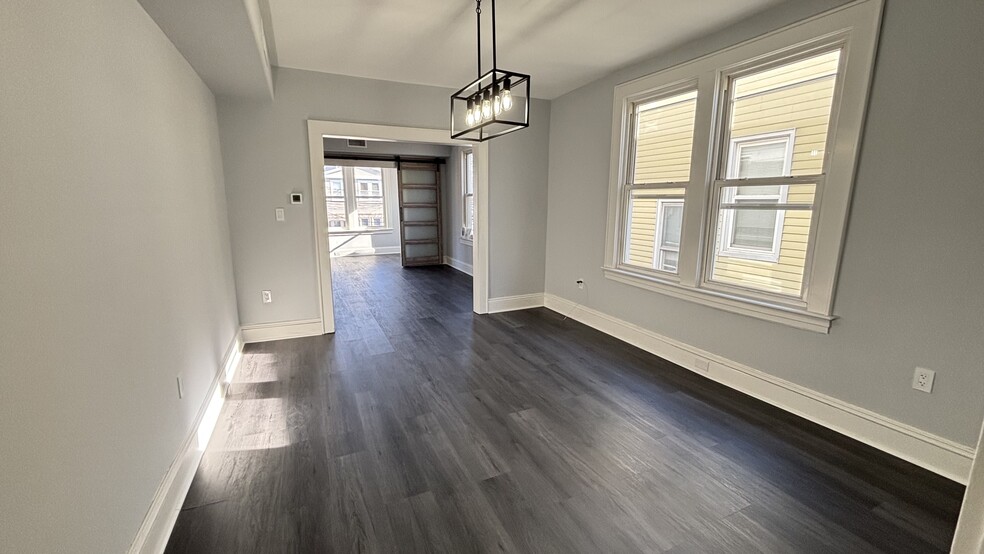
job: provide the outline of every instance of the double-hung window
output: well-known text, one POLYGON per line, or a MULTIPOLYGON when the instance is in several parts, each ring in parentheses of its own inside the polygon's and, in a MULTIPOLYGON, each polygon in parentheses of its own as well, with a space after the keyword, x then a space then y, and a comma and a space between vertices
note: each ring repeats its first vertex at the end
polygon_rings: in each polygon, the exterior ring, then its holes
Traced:
POLYGON ((474 162, 474 153, 472 149, 463 150, 461 161, 461 173, 462 218, 461 235, 462 240, 471 241, 474 237, 475 213, 475 204, 474 185, 475 181, 474 162))
POLYGON ((736 46, 616 87, 605 274, 614 280, 731 311, 825 333, 833 319, 833 297, 857 156, 881 9, 879 0, 863 0, 736 46))
POLYGON ((386 215, 386 200, 384 180, 385 169, 378 167, 366 167, 331 165, 325 165, 324 170, 326 198, 329 230, 335 232, 376 230, 385 229, 387 224, 386 215))

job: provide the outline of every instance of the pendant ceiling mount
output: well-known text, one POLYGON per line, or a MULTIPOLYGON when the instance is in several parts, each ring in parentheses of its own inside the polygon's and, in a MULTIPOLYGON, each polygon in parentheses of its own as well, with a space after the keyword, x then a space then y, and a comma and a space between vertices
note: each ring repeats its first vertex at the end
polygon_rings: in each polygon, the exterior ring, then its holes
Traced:
POLYGON ((482 73, 481 22, 481 0, 476 0, 477 37, 478 49, 477 78, 451 96, 451 138, 478 142, 482 142, 529 126, 530 79, 529 75, 497 68, 495 0, 491 0, 492 36, 492 67, 488 72, 482 73))

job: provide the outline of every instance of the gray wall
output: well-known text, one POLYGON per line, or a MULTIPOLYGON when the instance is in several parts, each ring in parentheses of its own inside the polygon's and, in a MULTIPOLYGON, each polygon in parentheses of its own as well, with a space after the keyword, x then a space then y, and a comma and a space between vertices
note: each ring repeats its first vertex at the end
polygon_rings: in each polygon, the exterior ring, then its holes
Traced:
POLYGON ((980 60, 984 59, 984 43, 979 36, 984 18, 980 1, 922 2, 888 0, 885 15, 835 308, 838 317, 827 336, 720 311, 604 279, 602 272, 614 86, 792 22, 837 2, 789 3, 662 56, 618 72, 553 101, 551 124, 546 290, 633 323, 967 445, 974 445, 984 412, 984 281, 980 278, 984 263, 982 207, 984 203, 982 136, 983 111, 980 60), (937 370, 936 389, 930 395, 910 389, 913 368, 917 365, 937 370), (580 294, 573 282, 578 278, 587 279, 587 294, 580 294))
MULTIPOLYGON (((384 176, 385 193, 387 201, 387 222, 392 231, 379 233, 365 234, 355 237, 350 233, 331 233, 329 240, 329 249, 336 255, 375 253, 394 253, 399 253, 401 245, 399 225, 399 211, 398 186, 395 170, 388 170, 389 177, 384 176)), ((377 141, 368 141, 366 148, 349 147, 346 139, 323 138, 324 151, 341 154, 429 156, 429 157, 449 159, 452 150, 451 146, 419 143, 401 143, 377 141)), ((443 165, 441 174, 443 190, 448 189, 447 165, 443 165)))
POLYGON ((462 147, 454 147, 447 166, 447 170, 449 186, 445 187, 443 191, 444 197, 444 255, 465 264, 473 265, 473 244, 461 240, 461 229, 463 213, 462 194, 462 153, 467 149, 462 147))
MULTIPOLYGON (((286 222, 276 223, 273 208, 283 206, 290 191, 303 191, 310 197, 307 120, 314 119, 444 129, 448 126, 449 89, 278 68, 275 72, 275 98, 274 102, 218 98, 219 121, 240 316, 244 325, 319 318, 313 220, 310 205, 288 207, 286 222), (274 303, 262 305, 259 291, 273 290, 274 303)), ((491 168, 491 249, 490 256, 492 296, 503 296, 542 291, 544 235, 541 222, 521 219, 531 210, 545 214, 546 172, 549 102, 534 103, 534 127, 497 140, 494 152, 502 160, 491 168), (515 161, 523 167, 508 166, 515 161)))
POLYGON ((168 467, 182 445, 238 327, 214 97, 139 4, 128 0, 70 3, 48 0, 13 0, 0 3, 0 301, 0 438, 0 550, 7 552, 124 552, 134 536, 168 467), (186 397, 177 399, 175 377, 183 373, 186 397))
POLYGON ((490 174, 489 197, 489 254, 490 272, 489 297, 494 298, 543 292, 546 256, 547 208, 547 185, 551 114, 550 102, 535 99, 531 106, 530 127, 492 140, 489 144, 489 170, 490 174))

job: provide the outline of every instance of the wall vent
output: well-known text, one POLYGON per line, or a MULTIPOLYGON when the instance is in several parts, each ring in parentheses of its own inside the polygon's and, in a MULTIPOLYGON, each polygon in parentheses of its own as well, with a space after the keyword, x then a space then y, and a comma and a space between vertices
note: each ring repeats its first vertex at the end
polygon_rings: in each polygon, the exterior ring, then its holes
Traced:
POLYGON ((347 142, 348 147, 353 148, 368 148, 368 141, 365 139, 348 139, 347 142))

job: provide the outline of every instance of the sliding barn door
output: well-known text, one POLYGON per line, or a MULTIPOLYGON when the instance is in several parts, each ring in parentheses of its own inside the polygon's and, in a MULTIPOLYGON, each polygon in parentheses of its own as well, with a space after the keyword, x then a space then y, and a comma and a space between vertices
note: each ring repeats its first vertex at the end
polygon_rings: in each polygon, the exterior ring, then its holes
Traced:
POLYGON ((440 174, 439 164, 402 162, 398 164, 401 235, 401 253, 403 266, 437 265, 443 263, 442 244, 440 174))

